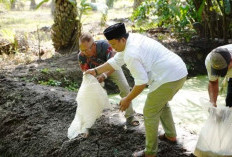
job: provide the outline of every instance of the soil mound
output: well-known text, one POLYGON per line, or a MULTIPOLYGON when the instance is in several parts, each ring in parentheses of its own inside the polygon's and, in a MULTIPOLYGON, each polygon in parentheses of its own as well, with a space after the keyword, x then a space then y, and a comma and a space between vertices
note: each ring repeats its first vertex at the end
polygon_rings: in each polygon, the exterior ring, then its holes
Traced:
MULTIPOLYGON (((79 136, 72 140, 67 139, 67 130, 74 117, 77 104, 75 103, 76 93, 74 92, 70 92, 62 88, 37 85, 33 83, 22 82, 1 76, 0 81, 0 156, 6 156, 33 157, 37 156, 44 157, 52 156, 57 157, 115 157, 129 157, 134 151, 144 149, 145 142, 143 119, 142 115, 136 115, 140 119, 141 125, 134 128, 126 128, 124 124, 119 118, 118 105, 113 105, 113 111, 108 110, 104 111, 102 117, 98 119, 90 131, 90 136, 86 138, 79 136)), ((167 157, 194 156, 183 148, 181 144, 175 145, 170 145, 164 142, 160 142, 158 155, 162 157, 167 157)))

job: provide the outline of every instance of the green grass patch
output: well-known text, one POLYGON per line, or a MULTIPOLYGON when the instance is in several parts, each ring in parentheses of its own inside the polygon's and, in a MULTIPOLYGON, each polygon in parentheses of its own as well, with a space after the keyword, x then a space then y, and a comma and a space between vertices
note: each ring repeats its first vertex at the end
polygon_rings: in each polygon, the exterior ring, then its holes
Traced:
POLYGON ((44 10, 30 11, 7 11, 6 13, 2 14, 0 14, 0 21, 1 25, 0 30, 5 28, 12 29, 16 31, 22 31, 29 32, 34 31, 37 29, 37 25, 40 28, 44 26, 48 26, 50 27, 53 23, 53 18, 52 18, 50 9, 42 9, 44 10))

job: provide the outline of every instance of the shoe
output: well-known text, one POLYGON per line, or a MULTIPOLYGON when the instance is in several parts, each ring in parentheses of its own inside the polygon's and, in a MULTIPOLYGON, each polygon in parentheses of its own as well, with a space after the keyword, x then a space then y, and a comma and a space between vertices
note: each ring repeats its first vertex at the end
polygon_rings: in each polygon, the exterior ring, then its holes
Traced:
POLYGON ((170 138, 172 137, 168 137, 164 134, 158 136, 159 140, 167 142, 171 144, 177 144, 177 142, 176 137, 170 138))
POLYGON ((157 157, 154 155, 146 155, 144 150, 139 151, 132 154, 134 155, 131 156, 136 157, 157 157))
POLYGON ((132 126, 136 126, 140 125, 139 120, 134 116, 132 116, 126 119, 126 124, 132 126))
POLYGON ((131 156, 136 157, 145 157, 145 153, 144 150, 139 151, 132 154, 134 155, 131 156))

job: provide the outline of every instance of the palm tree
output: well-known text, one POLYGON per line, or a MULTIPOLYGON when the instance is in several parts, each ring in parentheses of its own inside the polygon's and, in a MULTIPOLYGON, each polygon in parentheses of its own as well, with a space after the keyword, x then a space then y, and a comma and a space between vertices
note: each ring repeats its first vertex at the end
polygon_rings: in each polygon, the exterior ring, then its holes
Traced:
POLYGON ((106 4, 108 7, 109 8, 113 8, 114 2, 116 0, 106 0, 106 4))
MULTIPOLYGON (((80 32, 80 27, 81 25, 79 20, 77 19, 78 13, 76 0, 55 0, 54 3, 54 16, 53 14, 54 19, 54 23, 51 28, 51 36, 55 50, 60 53, 63 54, 69 53, 80 48, 77 40, 79 36, 80 32)), ((44 3, 50 1, 48 0, 44 0, 39 3, 37 7, 38 8, 44 3)))
POLYGON ((30 7, 31 10, 34 10, 36 8, 36 4, 35 0, 31 0, 30 7))
POLYGON ((76 1, 72 1, 72 4, 70 1, 66 0, 55 0, 54 20, 54 23, 51 28, 52 32, 51 31, 51 36, 55 50, 61 53, 68 53, 74 50, 78 49, 77 43, 78 43, 76 39, 78 38, 78 28, 80 25, 78 20, 77 19, 77 14, 78 16, 76 1))
POLYGON ((15 10, 16 6, 16 0, 10 0, 10 4, 11 10, 15 10))

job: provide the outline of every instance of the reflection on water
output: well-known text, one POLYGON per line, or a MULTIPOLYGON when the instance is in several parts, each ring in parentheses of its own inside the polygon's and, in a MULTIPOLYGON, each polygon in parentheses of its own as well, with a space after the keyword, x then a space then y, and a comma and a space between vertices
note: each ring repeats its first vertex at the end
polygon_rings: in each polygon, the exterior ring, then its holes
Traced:
MULTIPOLYGON (((176 125, 184 126, 187 129, 193 133, 199 133, 200 130, 208 115, 207 111, 203 104, 201 104, 200 99, 203 98, 208 99, 208 80, 207 76, 199 76, 187 80, 184 85, 182 89, 178 92, 170 102, 170 106, 171 106, 174 119, 176 125)), ((144 105, 145 100, 149 89, 145 89, 134 101, 133 99, 133 106, 136 112, 138 113, 142 113, 144 105)), ((120 100, 120 96, 118 95, 111 95, 110 97, 110 101, 114 103, 118 103, 120 100)), ((225 94, 221 94, 218 98, 218 104, 222 105, 224 104, 225 106, 225 94)))

